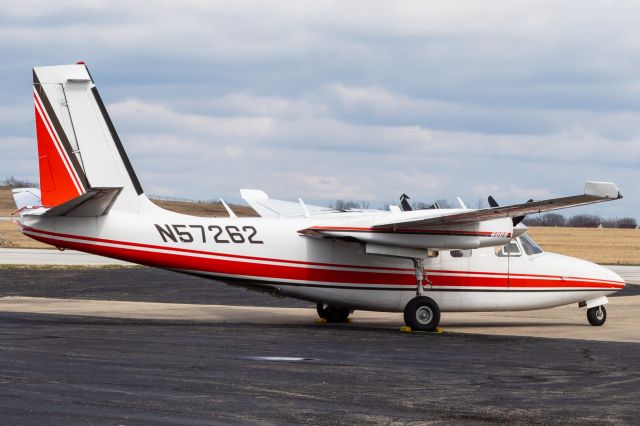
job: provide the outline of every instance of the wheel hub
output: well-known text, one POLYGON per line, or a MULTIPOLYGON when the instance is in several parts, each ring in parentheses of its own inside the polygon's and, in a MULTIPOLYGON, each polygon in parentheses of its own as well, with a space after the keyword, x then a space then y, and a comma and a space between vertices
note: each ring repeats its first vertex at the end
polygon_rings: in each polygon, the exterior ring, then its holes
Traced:
POLYGON ((601 308, 602 307, 599 307, 596 312, 596 315, 595 315, 598 320, 601 320, 603 317, 603 312, 601 308))
POLYGON ((432 311, 429 307, 423 306, 416 311, 416 318, 420 324, 428 324, 431 320, 433 317, 433 313, 432 311))

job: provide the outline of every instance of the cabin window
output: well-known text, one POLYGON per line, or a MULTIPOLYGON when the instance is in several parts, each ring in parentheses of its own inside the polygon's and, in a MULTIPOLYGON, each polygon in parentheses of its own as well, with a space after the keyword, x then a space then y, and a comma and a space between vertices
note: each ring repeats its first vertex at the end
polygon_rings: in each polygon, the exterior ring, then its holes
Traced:
POLYGON ((521 243, 524 250, 527 255, 530 255, 542 253, 543 251, 535 242, 532 238, 527 235, 522 235, 520 238, 521 243))
POLYGON ((458 258, 465 258, 470 257, 472 253, 472 249, 468 249, 466 250, 451 250, 450 253, 451 257, 458 258))
POLYGON ((439 251, 437 250, 427 250, 427 257, 430 258, 434 258, 438 257, 439 253, 439 251))
POLYGON ((517 256, 521 256, 522 254, 518 244, 514 241, 513 241, 503 246, 496 248, 496 255, 499 257, 517 256))

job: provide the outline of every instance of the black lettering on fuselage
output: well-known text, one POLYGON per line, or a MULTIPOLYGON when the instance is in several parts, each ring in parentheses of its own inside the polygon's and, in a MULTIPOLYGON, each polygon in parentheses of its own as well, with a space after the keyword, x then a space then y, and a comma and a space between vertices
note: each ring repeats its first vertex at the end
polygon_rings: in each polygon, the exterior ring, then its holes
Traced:
POLYGON ((162 225, 158 224, 154 224, 164 243, 165 242, 199 243, 234 244, 265 244, 262 240, 257 238, 258 230, 253 226, 242 226, 240 229, 238 226, 230 225, 223 227, 216 225, 207 225, 166 224, 162 225), (195 230, 193 233, 189 229, 195 230))
POLYGON ((167 238, 171 239, 173 242, 177 242, 177 238, 176 237, 171 229, 170 225, 163 225, 167 227, 166 228, 166 229, 161 226, 157 224, 154 224, 164 242, 168 242, 167 238))

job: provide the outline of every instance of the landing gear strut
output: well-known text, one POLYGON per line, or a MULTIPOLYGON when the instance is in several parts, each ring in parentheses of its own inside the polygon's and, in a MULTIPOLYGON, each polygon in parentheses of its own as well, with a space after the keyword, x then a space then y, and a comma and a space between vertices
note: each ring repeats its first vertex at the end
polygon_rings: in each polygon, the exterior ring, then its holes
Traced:
POLYGON ((606 321, 606 311, 605 306, 601 305, 599 306, 593 307, 587 310, 587 318, 589 322, 592 326, 602 326, 606 321))
POLYGON ((343 308, 331 305, 321 303, 317 303, 317 312, 320 318, 324 319, 328 322, 347 322, 349 315, 354 311, 347 308, 343 308))
POLYGON ((424 296, 424 280, 428 283, 430 289, 432 285, 424 273, 424 268, 423 259, 413 259, 417 283, 416 284, 416 297, 409 301, 404 310, 404 318, 405 324, 413 330, 420 331, 435 331, 440 321, 440 309, 436 302, 431 298, 424 296))

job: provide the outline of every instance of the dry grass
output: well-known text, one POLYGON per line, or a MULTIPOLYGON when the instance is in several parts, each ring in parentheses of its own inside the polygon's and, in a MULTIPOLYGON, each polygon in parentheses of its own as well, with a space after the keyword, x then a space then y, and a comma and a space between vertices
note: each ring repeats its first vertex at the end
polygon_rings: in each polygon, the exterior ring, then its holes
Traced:
POLYGON ((11 221, 0 221, 0 247, 5 248, 52 248, 52 246, 42 243, 25 236, 19 232, 17 226, 11 221))
POLYGON ((14 201, 12 197, 11 188, 4 186, 0 186, 0 216, 10 216, 16 209, 14 201))
POLYGON ((531 227, 528 232, 544 250, 567 255, 603 264, 640 265, 640 229, 606 229, 584 228, 563 228, 531 227))
POLYGON ((58 264, 46 265, 16 264, 0 264, 0 271, 19 270, 75 270, 98 269, 119 269, 128 268, 132 269, 137 268, 144 268, 145 266, 133 264, 129 265, 114 264, 102 265, 93 265, 89 264, 75 265, 62 265, 58 264))
MULTIPOLYGON (((228 213, 224 208, 221 203, 195 203, 159 200, 151 200, 157 205, 167 210, 190 215, 202 217, 228 217, 228 213)), ((231 204, 230 207, 238 217, 253 217, 258 216, 254 210, 250 206, 236 205, 231 204)))

